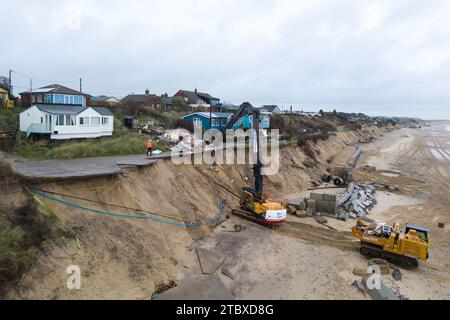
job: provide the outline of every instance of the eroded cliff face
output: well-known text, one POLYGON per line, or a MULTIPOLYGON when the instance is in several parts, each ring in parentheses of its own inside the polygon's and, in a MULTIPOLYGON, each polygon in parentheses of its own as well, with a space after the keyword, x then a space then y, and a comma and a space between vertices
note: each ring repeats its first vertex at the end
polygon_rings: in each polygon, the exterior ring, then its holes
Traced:
MULTIPOLYGON (((40 184, 34 187, 44 190, 85 197, 103 203, 94 203, 76 199, 66 199, 88 207, 106 211, 134 215, 143 213, 123 208, 113 207, 104 203, 118 204, 124 207, 141 209, 169 216, 187 222, 201 224, 198 228, 182 227, 149 220, 113 217, 88 211, 51 200, 42 198, 51 211, 74 234, 74 238, 59 244, 52 240, 43 243, 39 261, 8 294, 7 298, 44 299, 148 299, 157 288, 179 278, 181 269, 195 258, 189 247, 192 242, 203 238, 215 231, 206 224, 218 211, 218 205, 221 198, 226 201, 226 214, 239 203, 237 198, 217 185, 215 181, 238 193, 245 184, 245 177, 252 179, 251 167, 240 165, 223 165, 211 167, 204 165, 176 165, 169 160, 160 160, 152 166, 128 171, 120 176, 74 181, 64 181, 40 184), (68 290, 66 284, 68 276, 66 270, 69 265, 78 265, 81 271, 81 290, 68 290)), ((321 177, 331 166, 344 164, 355 150, 352 144, 380 136, 387 132, 386 128, 369 127, 357 131, 339 132, 324 140, 310 143, 316 161, 313 165, 303 150, 296 146, 282 147, 280 151, 281 165, 278 174, 265 179, 264 192, 275 198, 281 198, 286 194, 298 192, 319 182, 321 177)), ((24 182, 15 185, 19 197, 26 197, 18 186, 24 182)))

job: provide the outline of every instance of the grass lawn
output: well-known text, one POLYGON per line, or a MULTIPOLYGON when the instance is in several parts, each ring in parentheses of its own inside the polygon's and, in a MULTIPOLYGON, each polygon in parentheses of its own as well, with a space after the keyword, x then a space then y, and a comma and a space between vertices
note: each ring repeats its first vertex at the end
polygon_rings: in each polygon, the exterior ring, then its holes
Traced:
MULTIPOLYGON (((56 159, 71 159, 91 157, 110 156, 140 154, 145 154, 146 150, 145 144, 148 139, 148 135, 141 135, 134 131, 128 130, 119 120, 115 119, 114 126, 115 126, 113 136, 109 137, 104 137, 93 139, 88 139, 69 141, 61 141, 51 142, 43 140, 34 142, 30 140, 22 139, 20 144, 16 147, 15 151, 21 156, 27 159, 37 160, 56 159)), ((158 149, 162 151, 169 151, 169 145, 164 141, 158 142, 154 141, 154 150, 158 149)))

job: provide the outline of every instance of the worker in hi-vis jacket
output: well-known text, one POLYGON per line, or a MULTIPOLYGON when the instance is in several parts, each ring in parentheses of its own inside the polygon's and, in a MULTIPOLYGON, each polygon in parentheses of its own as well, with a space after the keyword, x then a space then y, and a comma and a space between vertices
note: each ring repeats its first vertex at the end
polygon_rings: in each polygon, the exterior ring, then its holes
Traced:
POLYGON ((154 142, 150 139, 149 139, 146 144, 147 150, 147 155, 150 156, 152 155, 153 143, 154 142))

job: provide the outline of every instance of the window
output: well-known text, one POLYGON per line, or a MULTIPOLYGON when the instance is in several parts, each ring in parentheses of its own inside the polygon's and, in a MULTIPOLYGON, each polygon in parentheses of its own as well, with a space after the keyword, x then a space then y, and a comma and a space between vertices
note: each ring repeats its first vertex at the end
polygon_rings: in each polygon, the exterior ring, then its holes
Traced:
POLYGON ((65 116, 66 120, 66 126, 72 126, 76 125, 76 119, 75 115, 67 115, 65 116))
POLYGON ((222 118, 221 123, 222 126, 226 126, 228 121, 227 122, 227 118, 222 118))
POLYGON ((52 102, 52 95, 46 94, 44 97, 44 102, 48 104, 51 104, 52 102))
POLYGON ((91 124, 94 125, 99 125, 100 123, 100 117, 91 117, 91 124))
POLYGON ((56 125, 59 126, 63 126, 64 124, 64 115, 58 115, 56 118, 56 125))
POLYGON ((73 96, 69 96, 69 100, 70 102, 68 103, 73 104, 74 104, 74 97, 73 96))
POLYGON ((89 125, 89 117, 80 117, 80 125, 89 125))
POLYGON ((108 118, 106 117, 102 117, 102 123, 103 125, 107 125, 108 123, 108 118))
POLYGON ((68 97, 69 98, 68 96, 64 96, 64 104, 68 104, 69 103, 68 99, 69 101, 68 97))
POLYGON ((212 119, 212 126, 220 126, 220 119, 214 119, 216 118, 212 119))
POLYGON ((43 101, 43 95, 37 95, 37 101, 38 103, 42 103, 43 101))

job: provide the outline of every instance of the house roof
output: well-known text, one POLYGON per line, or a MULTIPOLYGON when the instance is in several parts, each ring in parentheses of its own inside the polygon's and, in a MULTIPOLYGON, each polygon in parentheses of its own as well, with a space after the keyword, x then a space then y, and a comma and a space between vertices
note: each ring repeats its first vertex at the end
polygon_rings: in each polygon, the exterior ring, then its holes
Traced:
POLYGON ((169 105, 173 104, 173 99, 175 98, 171 97, 161 96, 161 102, 167 105, 169 105))
POLYGON ((101 96, 92 97, 92 100, 97 102, 106 101, 110 99, 114 99, 118 101, 119 101, 118 99, 112 96, 111 96, 99 95, 101 96))
POLYGON ((92 109, 93 109, 102 115, 106 116, 110 116, 113 115, 111 111, 106 107, 92 107, 92 109))
POLYGON ((185 90, 179 90, 179 92, 181 92, 192 102, 197 102, 199 100, 203 100, 198 96, 194 93, 196 92, 185 90))
MULTIPOLYGON (((86 96, 91 97, 91 95, 72 89, 58 84, 50 84, 52 85, 45 86, 37 89, 33 89, 32 92, 35 93, 53 93, 66 94, 81 95, 79 94, 86 96)), ((30 93, 30 90, 20 93, 21 94, 30 93)))
POLYGON ((40 104, 38 105, 34 105, 40 110, 48 113, 55 114, 77 114, 87 109, 88 107, 79 106, 59 105, 50 105, 40 104))
MULTIPOLYGON (((202 98, 212 99, 219 100, 221 99, 213 97, 207 93, 199 92, 197 91, 196 95, 202 98)), ((195 92, 194 93, 195 95, 195 92)))
POLYGON ((130 94, 123 98, 122 101, 130 100, 136 103, 143 103, 147 102, 149 98, 157 96, 155 94, 151 94, 147 95, 143 94, 130 94))
MULTIPOLYGON (((212 112, 211 115, 212 118, 227 118, 231 116, 232 114, 233 113, 219 112, 212 112)), ((182 117, 183 118, 185 118, 189 116, 197 114, 197 115, 207 118, 211 117, 209 112, 195 112, 182 117)))
POLYGON ((195 102, 199 100, 205 101, 205 99, 209 99, 210 100, 212 99, 217 100, 221 100, 218 98, 213 97, 207 93, 196 91, 198 92, 186 90, 179 90, 179 92, 182 92, 190 101, 195 102))
POLYGON ((268 112, 273 112, 279 107, 276 105, 265 105, 260 108, 260 109, 268 112))

